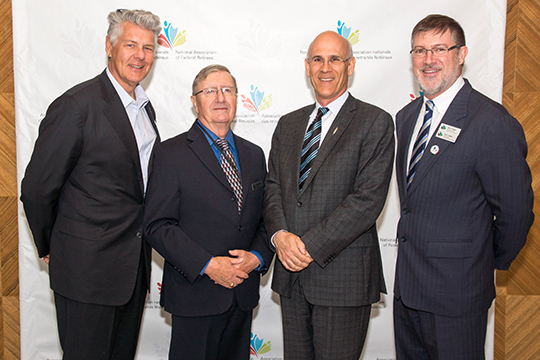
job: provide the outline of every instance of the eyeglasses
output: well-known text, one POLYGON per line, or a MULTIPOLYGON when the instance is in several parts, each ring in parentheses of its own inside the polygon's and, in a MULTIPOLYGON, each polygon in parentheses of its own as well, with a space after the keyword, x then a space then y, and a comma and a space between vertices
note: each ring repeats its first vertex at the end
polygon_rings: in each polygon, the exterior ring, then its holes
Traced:
MULTIPOLYGON (((344 63, 351 59, 352 57, 346 58, 348 59, 343 59, 337 56, 333 56, 327 60, 326 61, 329 65, 333 67, 337 67, 343 63, 344 63)), ((314 56, 313 58, 309 59, 307 59, 308 63, 314 66, 323 66, 325 62, 325 61, 322 57, 318 56, 314 56)))
POLYGON ((442 46, 438 46, 431 49, 426 49, 421 47, 415 48, 410 51, 410 53, 413 57, 417 57, 418 58, 427 56, 428 52, 431 52, 433 56, 440 57, 444 56, 454 49, 458 49, 463 46, 459 45, 455 45, 451 47, 442 46))
POLYGON ((192 95, 195 96, 202 93, 205 96, 209 96, 207 97, 213 96, 217 96, 218 92, 221 91, 224 96, 231 97, 236 96, 236 89, 232 87, 225 87, 219 88, 213 87, 209 87, 201 90, 192 95))

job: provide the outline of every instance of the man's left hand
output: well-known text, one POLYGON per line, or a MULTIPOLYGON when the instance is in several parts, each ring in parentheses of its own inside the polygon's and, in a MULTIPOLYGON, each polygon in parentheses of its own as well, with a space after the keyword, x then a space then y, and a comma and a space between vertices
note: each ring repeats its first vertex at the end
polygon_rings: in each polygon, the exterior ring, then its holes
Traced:
POLYGON ((260 261, 258 257, 252 253, 248 251, 237 249, 233 250, 229 250, 229 254, 234 257, 231 262, 233 266, 240 270, 241 270, 248 274, 255 269, 260 266, 260 261))

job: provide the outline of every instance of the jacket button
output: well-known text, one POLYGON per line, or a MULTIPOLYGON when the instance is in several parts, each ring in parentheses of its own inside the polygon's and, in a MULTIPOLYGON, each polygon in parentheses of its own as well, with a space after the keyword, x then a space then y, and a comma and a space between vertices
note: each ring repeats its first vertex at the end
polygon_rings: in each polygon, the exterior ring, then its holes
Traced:
POLYGON ((236 199, 233 195, 233 197, 231 197, 231 201, 236 201, 236 199))
POLYGON ((402 211, 402 215, 406 215, 409 214, 409 210, 406 208, 405 207, 402 211))
POLYGON ((141 239, 142 237, 142 236, 141 232, 137 232, 136 234, 137 238, 141 239))
POLYGON ((298 203, 297 201, 297 207, 302 207, 303 205, 303 203, 299 201, 298 203))
POLYGON ((401 239, 401 243, 402 241, 403 243, 407 241, 408 240, 404 237, 401 237, 400 241, 401 239))
POLYGON ((243 230, 243 228, 240 224, 240 226, 238 226, 238 230, 241 231, 243 230))

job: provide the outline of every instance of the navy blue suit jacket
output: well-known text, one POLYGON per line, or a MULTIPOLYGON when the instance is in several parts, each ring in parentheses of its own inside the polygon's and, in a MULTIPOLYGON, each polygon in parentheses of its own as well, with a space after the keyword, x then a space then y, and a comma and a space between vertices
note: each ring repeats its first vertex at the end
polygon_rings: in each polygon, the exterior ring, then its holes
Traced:
POLYGON ((448 316, 467 316, 483 313, 489 308, 495 295, 494 269, 506 270, 524 245, 528 231, 533 221, 533 196, 530 171, 526 162, 527 146, 521 125, 501 105, 476 92, 467 80, 440 122, 462 129, 455 143, 433 136, 427 146, 410 187, 406 189, 407 157, 410 141, 414 141, 413 129, 423 103, 423 98, 416 99, 397 114, 396 123, 398 143, 396 168, 401 206, 401 215, 397 232, 399 244, 394 293, 409 307, 448 316), (429 150, 435 145, 439 148, 438 152, 429 150))
POLYGON ((243 207, 240 215, 238 214, 236 198, 214 153, 200 128, 195 123, 190 130, 156 146, 153 172, 148 185, 144 219, 145 238, 165 259, 161 297, 161 303, 169 313, 181 316, 205 316, 223 313, 230 308, 235 294, 240 308, 245 311, 253 309, 258 304, 260 272, 253 271, 247 280, 233 289, 228 289, 216 284, 206 275, 199 275, 212 256, 229 256, 228 251, 234 249, 253 250, 261 254, 267 267, 271 263, 273 253, 268 247, 266 233, 262 219, 263 186, 266 174, 266 162, 261 148, 237 136, 234 137, 240 165, 243 188, 243 207))

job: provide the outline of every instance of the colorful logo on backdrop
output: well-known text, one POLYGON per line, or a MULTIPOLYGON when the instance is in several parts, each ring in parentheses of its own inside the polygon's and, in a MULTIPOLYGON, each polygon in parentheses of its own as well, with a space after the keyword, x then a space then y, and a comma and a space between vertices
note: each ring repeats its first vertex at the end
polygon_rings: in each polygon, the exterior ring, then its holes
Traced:
POLYGON ((251 333, 250 350, 250 355, 254 355, 258 357, 263 354, 268 353, 271 349, 271 341, 266 341, 268 342, 264 343, 264 339, 260 339, 259 340, 258 335, 251 333))
POLYGON ((340 20, 338 20, 337 25, 337 32, 345 38, 353 45, 357 44, 359 41, 359 30, 356 30, 351 32, 351 27, 349 27, 345 26, 345 23, 340 20))
POLYGON ((183 44, 187 41, 186 36, 186 30, 179 32, 178 28, 171 25, 173 24, 164 20, 164 27, 161 33, 158 38, 158 44, 162 46, 167 48, 172 49, 183 44))
POLYGON ((251 85, 250 92, 250 96, 249 98, 242 94, 241 97, 243 107, 252 112, 256 112, 258 114, 262 111, 267 109, 272 106, 272 94, 265 96, 265 92, 260 90, 257 86, 251 85))
POLYGON ((421 90, 419 90, 419 96, 417 97, 413 94, 411 94, 413 93, 409 94, 411 102, 412 100, 413 102, 416 98, 421 97, 423 96, 423 91, 421 90))

